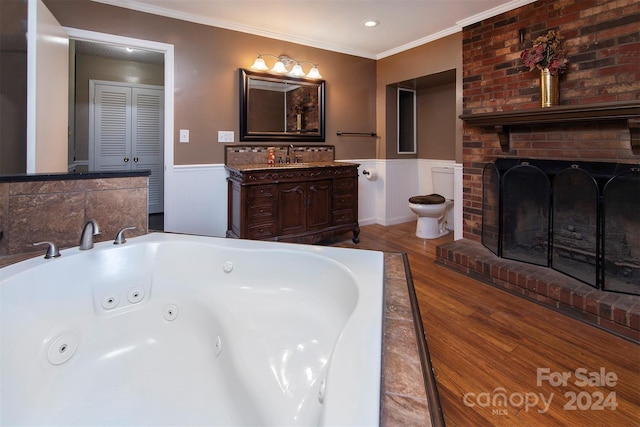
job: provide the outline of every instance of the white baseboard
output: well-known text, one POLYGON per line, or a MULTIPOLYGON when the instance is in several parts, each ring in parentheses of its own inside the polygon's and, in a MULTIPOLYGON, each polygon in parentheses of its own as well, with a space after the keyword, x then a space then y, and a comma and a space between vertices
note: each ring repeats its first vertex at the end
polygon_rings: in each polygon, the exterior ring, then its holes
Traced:
POLYGON ((410 215, 412 216, 406 216, 387 219, 386 219, 382 225, 387 226, 395 225, 413 221, 416 221, 416 216, 414 215, 410 215))

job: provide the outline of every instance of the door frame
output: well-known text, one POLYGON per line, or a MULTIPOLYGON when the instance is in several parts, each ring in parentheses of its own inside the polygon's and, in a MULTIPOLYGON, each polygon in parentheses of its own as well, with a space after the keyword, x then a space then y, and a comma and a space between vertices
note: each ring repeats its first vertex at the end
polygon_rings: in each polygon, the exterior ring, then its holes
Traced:
POLYGON ((70 39, 120 46, 126 46, 155 51, 164 54, 164 171, 164 225, 166 231, 171 231, 171 224, 175 224, 173 206, 174 195, 173 186, 174 152, 173 148, 174 142, 174 45, 170 44, 91 31, 68 27, 63 27, 70 39))

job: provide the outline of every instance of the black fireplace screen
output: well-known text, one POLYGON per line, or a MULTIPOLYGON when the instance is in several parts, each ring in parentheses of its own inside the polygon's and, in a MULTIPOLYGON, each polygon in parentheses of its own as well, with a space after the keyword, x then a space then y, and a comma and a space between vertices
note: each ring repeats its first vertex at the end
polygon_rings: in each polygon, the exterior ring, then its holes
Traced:
POLYGON ((590 174, 580 168, 571 168, 562 171, 555 177, 553 185, 553 194, 552 255, 551 266, 555 269, 597 288, 598 268, 598 205, 599 193, 596 181, 590 174))
POLYGON ((603 210, 605 219, 603 223, 603 267, 604 273, 603 288, 607 290, 640 295, 640 173, 637 169, 612 178, 604 187, 603 210))
POLYGON ((527 164, 520 164, 505 172, 502 182, 502 257, 544 266, 548 266, 549 231, 550 183, 548 177, 540 168, 527 164))
POLYGON ((482 244, 493 252, 494 254, 499 255, 500 251, 500 211, 499 197, 500 195, 500 173, 494 164, 486 164, 483 174, 483 205, 482 228, 482 244))
POLYGON ((640 295, 640 171, 638 167, 624 164, 541 160, 498 159, 495 163, 486 165, 483 174, 483 200, 482 243, 498 256, 552 268, 597 288, 610 291, 640 295))

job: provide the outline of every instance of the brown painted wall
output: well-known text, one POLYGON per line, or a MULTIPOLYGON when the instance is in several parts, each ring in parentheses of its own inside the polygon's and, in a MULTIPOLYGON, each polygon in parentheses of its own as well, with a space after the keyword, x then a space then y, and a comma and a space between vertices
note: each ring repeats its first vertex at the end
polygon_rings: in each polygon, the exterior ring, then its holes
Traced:
POLYGON ((418 157, 426 159, 455 160, 456 128, 456 100, 455 96, 456 84, 452 83, 437 85, 418 90, 417 97, 417 108, 419 116, 418 120, 420 124, 418 128, 418 157))
POLYGON ((284 54, 294 58, 308 60, 318 63, 321 74, 327 83, 326 90, 327 114, 326 143, 336 145, 336 159, 363 158, 375 158, 375 145, 369 140, 336 137, 336 131, 371 131, 375 129, 376 63, 372 60, 228 30, 163 17, 87 1, 67 0, 44 0, 45 4, 63 26, 173 44, 175 51, 175 140, 174 163, 178 165, 195 164, 224 163, 223 144, 217 142, 217 131, 222 130, 234 130, 238 140, 239 120, 239 95, 238 68, 249 68, 258 53, 284 54), (177 143, 179 129, 190 129, 190 144, 177 143))
POLYGON ((25 29, 20 22, 26 22, 27 16, 27 7, 26 2, 19 0, 1 0, 0 5, 0 65, 0 117, 2 121, 0 128, 0 174, 7 174, 24 173, 26 169, 26 132, 27 62, 25 29))
MULTIPOLYGON (((376 112, 380 141, 390 140, 388 144, 378 143, 379 157, 384 158, 406 158, 417 157, 413 155, 396 155, 395 128, 390 126, 396 121, 392 116, 395 112, 395 108, 389 109, 396 100, 388 98, 395 96, 395 91, 389 91, 387 86, 413 79, 440 73, 450 70, 455 70, 455 91, 450 95, 455 105, 455 111, 453 115, 455 139, 454 147, 456 160, 461 161, 462 157, 462 122, 456 118, 462 111, 462 33, 451 35, 377 61, 377 82, 376 87, 377 97, 376 101, 377 105, 376 112)), ((426 152, 419 152, 417 158, 430 158, 430 149, 426 152)))
MULTIPOLYGON (((531 71, 519 60, 522 49, 531 47, 533 39, 551 29, 559 29, 565 38, 563 45, 570 61, 567 72, 560 77, 560 104, 571 105, 594 104, 611 101, 640 100, 640 33, 637 28, 640 17, 640 2, 633 0, 608 1, 604 0, 539 0, 533 3, 485 20, 464 29, 463 53, 464 57, 464 112, 469 114, 504 110, 540 109, 539 74, 531 71), (520 44, 518 34, 520 28, 525 30, 525 42, 520 44)), ((464 237, 479 241, 481 234, 482 208, 482 167, 498 157, 510 157, 638 163, 640 156, 633 154, 630 145, 630 134, 626 123, 613 122, 609 123, 582 123, 523 128, 511 132, 511 149, 507 154, 501 151, 496 131, 464 125, 464 237)))
POLYGON ((27 111, 26 105, 27 91, 26 77, 27 63, 27 57, 26 52, 0 52, 0 61, 3 65, 0 69, 0 115, 2 122, 0 126, 0 174, 9 174, 26 173, 26 129, 27 123, 26 119, 27 111))

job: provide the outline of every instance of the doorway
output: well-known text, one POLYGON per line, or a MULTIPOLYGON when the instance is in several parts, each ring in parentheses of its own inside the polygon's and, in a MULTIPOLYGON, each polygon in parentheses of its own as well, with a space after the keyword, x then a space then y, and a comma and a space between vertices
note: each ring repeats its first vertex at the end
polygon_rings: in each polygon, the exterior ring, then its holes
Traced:
POLYGON ((174 86, 174 46, 169 44, 102 33, 72 28, 64 28, 70 38, 76 41, 83 41, 101 44, 107 46, 127 47, 140 49, 150 52, 161 53, 164 57, 164 126, 164 146, 163 153, 164 163, 163 168, 164 190, 164 213, 161 226, 164 230, 171 231, 174 222, 173 215, 174 210, 172 206, 173 196, 172 188, 173 182, 173 163, 174 159, 173 146, 174 139, 173 135, 174 125, 174 102, 173 98, 174 86))

